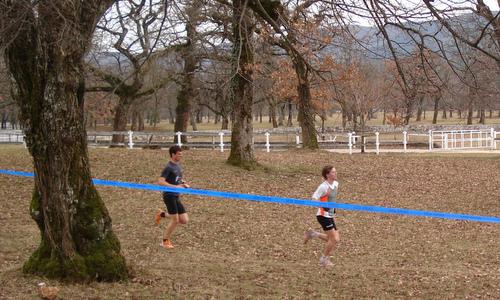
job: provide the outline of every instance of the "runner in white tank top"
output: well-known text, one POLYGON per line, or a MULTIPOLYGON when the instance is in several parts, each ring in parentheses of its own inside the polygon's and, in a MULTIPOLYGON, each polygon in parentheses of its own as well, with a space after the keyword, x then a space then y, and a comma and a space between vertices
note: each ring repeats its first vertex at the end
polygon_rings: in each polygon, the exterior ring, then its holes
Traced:
MULTIPOLYGON (((324 232, 322 233, 309 229, 304 236, 304 243, 306 243, 312 238, 318 237, 326 242, 323 253, 320 259, 320 265, 324 267, 332 267, 333 265, 329 258, 334 248, 340 240, 340 238, 334 219, 334 209, 324 208, 320 207, 317 212, 316 217, 322 227, 324 232)), ((322 175, 325 180, 324 182, 320 184, 311 197, 315 200, 325 202, 334 202, 338 191, 337 173, 335 167, 327 165, 322 170, 322 175)))

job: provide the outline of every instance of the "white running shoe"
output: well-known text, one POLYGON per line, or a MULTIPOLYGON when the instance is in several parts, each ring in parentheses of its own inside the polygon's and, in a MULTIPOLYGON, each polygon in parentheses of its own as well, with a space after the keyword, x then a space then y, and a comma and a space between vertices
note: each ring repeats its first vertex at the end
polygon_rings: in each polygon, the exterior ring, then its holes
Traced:
POLYGON ((320 266, 327 268, 330 268, 334 266, 334 264, 330 261, 328 257, 321 257, 320 260, 320 266))
POLYGON ((310 239, 312 239, 315 235, 315 231, 311 229, 310 229, 305 232, 303 241, 305 245, 310 239))

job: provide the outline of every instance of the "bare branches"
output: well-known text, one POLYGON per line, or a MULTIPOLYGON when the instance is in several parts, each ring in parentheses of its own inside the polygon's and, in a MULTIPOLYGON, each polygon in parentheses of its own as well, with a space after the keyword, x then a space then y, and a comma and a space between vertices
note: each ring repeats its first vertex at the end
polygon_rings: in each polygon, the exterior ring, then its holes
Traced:
POLYGON ((482 0, 478 0, 477 8, 478 8, 476 12, 487 19, 487 24, 479 26, 483 27, 479 31, 480 33, 474 41, 469 39, 466 32, 460 32, 454 28, 446 18, 445 18, 442 10, 438 10, 430 1, 426 0, 424 2, 426 6, 432 14, 455 38, 469 46, 478 50, 487 56, 499 62, 500 62, 499 48, 500 44, 500 24, 498 20, 498 12, 495 18, 489 9, 482 0), (490 49, 480 44, 483 39, 485 32, 491 24, 494 26, 496 47, 490 49))
POLYGON ((15 40, 20 33, 26 30, 30 30, 36 21, 33 11, 34 5, 33 1, 25 0, 14 1, 8 0, 0 0, 0 49, 5 49, 15 40))

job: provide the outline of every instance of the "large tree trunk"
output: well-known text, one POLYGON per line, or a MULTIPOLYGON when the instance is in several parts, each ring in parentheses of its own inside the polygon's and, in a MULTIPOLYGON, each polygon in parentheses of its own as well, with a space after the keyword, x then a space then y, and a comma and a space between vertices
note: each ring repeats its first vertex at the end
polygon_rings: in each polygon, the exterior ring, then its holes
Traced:
POLYGON ((202 109, 198 107, 195 112, 195 122, 201 124, 203 121, 203 113, 202 109))
POLYGON ((485 111, 482 107, 480 110, 480 115, 478 123, 483 124, 484 126, 485 122, 485 111))
POLYGON ((434 108, 432 124, 437 124, 437 120, 439 111, 439 102, 441 98, 436 96, 434 98, 434 108))
POLYGON ((424 97, 422 96, 420 96, 418 101, 418 105, 417 112, 416 121, 418 122, 422 120, 423 111, 423 107, 424 97))
POLYGON ((137 114, 138 120, 138 131, 144 131, 145 127, 144 117, 144 113, 142 107, 141 107, 138 112, 138 116, 137 114))
POLYGON ((161 120, 160 119, 160 109, 158 103, 158 95, 155 91, 154 95, 155 99, 155 104, 151 113, 151 120, 150 122, 154 129, 156 126, 161 120))
POLYGON ((132 106, 132 117, 130 130, 133 131, 144 131, 145 127, 144 116, 144 105, 142 104, 137 104, 132 106))
MULTIPOLYGON (((115 115, 113 121, 113 131, 119 131, 123 132, 127 130, 128 116, 132 100, 127 97, 121 96, 115 108, 115 115)), ((114 134, 112 137, 112 144, 124 143, 125 136, 122 134, 114 134)))
MULTIPOLYGON (((193 131, 198 131, 196 120, 195 116, 194 118, 192 114, 190 114, 190 123, 193 131)), ((181 139, 182 141, 182 138, 181 139)))
POLYGON ((293 108, 291 100, 289 99, 287 102, 288 112, 287 125, 288 127, 292 127, 293 125, 293 108))
POLYGON ((169 124, 175 124, 175 116, 174 109, 171 109, 173 108, 169 106, 168 108, 169 118, 169 124))
POLYGON ((232 88, 233 106, 234 116, 232 126, 231 149, 227 163, 248 169, 253 169, 257 164, 254 155, 252 142, 253 136, 252 114, 253 96, 253 72, 252 68, 254 56, 252 43, 253 21, 245 4, 245 0, 233 0, 233 36, 234 38, 232 63, 233 69, 232 88))
POLYGON ((347 125, 348 119, 348 115, 345 104, 342 104, 341 102, 341 107, 342 123, 342 129, 345 130, 347 125))
POLYGON ((285 106, 287 106, 283 103, 278 106, 279 113, 278 116, 278 126, 284 126, 285 112, 285 106))
MULTIPOLYGON (((174 126, 174 132, 187 132, 188 127, 189 123, 190 109, 191 103, 189 94, 192 93, 188 90, 190 85, 188 82, 183 81, 183 82, 177 96, 176 116, 174 126)), ((187 143, 187 138, 185 135, 181 135, 181 143, 187 143)), ((177 135, 174 135, 174 143, 178 143, 178 139, 177 135)), ((184 77, 189 77, 188 75, 184 77)))
POLYGON ((353 111, 352 114, 353 130, 353 131, 358 132, 358 113, 355 111, 353 111))
POLYGON ((229 128, 229 118, 225 115, 221 116, 220 115, 221 123, 221 130, 228 130, 229 128))
POLYGON ((414 99, 412 98, 410 98, 406 100, 405 105, 405 112, 404 121, 404 125, 409 125, 410 120, 412 115, 413 109, 414 99))
POLYGON ((467 125, 472 125, 474 102, 476 94, 475 90, 473 87, 469 87, 469 100, 467 104, 467 110, 468 108, 467 115, 467 125))
POLYGON ((105 12, 111 1, 40 1, 35 9, 27 8, 22 1, 13 1, 10 18, 20 20, 17 34, 6 49, 6 61, 14 79, 15 98, 21 109, 21 119, 25 130, 28 149, 33 157, 35 178, 35 186, 30 208, 31 217, 36 221, 41 233, 40 245, 23 267, 23 272, 73 281, 100 280, 118 280, 128 277, 125 261, 121 254, 119 241, 113 232, 108 211, 92 183, 87 150, 86 132, 84 126, 83 101, 84 83, 83 58, 88 48, 97 19, 105 12))
POLYGON ((473 101, 471 99, 468 104, 467 122, 467 125, 472 125, 473 113, 473 104, 472 106, 473 101))
POLYGON ((292 59, 298 80, 298 84, 297 88, 298 94, 298 118, 302 131, 303 148, 312 149, 319 149, 319 145, 317 140, 317 136, 313 118, 313 111, 311 105, 311 95, 307 67, 302 57, 296 57, 292 59))
POLYGON ((271 98, 270 98, 268 102, 269 104, 269 117, 270 121, 272 124, 273 128, 278 128, 278 124, 276 116, 276 103, 275 99, 271 98))
POLYGON ((1 125, 1 129, 6 129, 7 127, 7 123, 8 115, 6 111, 2 111, 1 125))

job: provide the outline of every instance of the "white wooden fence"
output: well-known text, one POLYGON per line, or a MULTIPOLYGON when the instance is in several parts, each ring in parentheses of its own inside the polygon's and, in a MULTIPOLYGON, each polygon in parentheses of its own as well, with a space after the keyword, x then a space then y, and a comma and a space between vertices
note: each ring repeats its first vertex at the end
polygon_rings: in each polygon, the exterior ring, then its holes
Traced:
MULTIPOLYGON (((355 132, 341 133, 319 133, 318 138, 320 148, 336 150, 346 150, 351 154, 355 151, 371 151, 379 154, 382 148, 406 152, 411 148, 421 148, 429 151, 481 149, 497 150, 498 134, 493 128, 488 129, 472 130, 429 131, 428 133, 409 133, 405 131, 401 133, 383 134, 377 132, 360 134, 355 132), (387 135, 394 138, 388 140, 387 135)), ((87 132, 89 146, 119 146, 132 148, 155 148, 168 147, 172 145, 175 137, 179 146, 187 146, 195 148, 209 148, 223 152, 230 147, 231 132, 227 130, 220 131, 178 132, 134 132, 130 131, 124 132, 87 132), (123 136, 124 143, 113 145, 112 140, 113 135, 119 135, 123 136), (188 142, 183 145, 181 136, 186 136, 188 142)), ((301 147, 301 134, 295 130, 265 130, 254 132, 253 142, 254 148, 262 148, 266 151, 301 147)), ((24 133, 20 130, 1 130, 0 135, 0 143, 24 143, 24 133)))
POLYGON ((0 143, 23 143, 24 141, 24 133, 20 130, 0 130, 0 143))
POLYGON ((435 150, 440 149, 444 150, 465 149, 496 149, 496 138, 497 132, 492 128, 489 130, 463 130, 441 131, 429 131, 429 150, 435 150))

